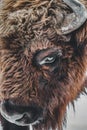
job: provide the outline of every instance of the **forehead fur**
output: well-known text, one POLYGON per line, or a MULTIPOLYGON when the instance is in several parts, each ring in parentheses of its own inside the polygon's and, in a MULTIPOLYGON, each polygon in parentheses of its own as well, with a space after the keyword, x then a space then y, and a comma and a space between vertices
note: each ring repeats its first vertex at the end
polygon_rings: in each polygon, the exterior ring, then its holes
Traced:
POLYGON ((37 32, 38 28, 40 31, 48 28, 52 28, 56 33, 59 33, 59 27, 62 26, 62 23, 66 14, 67 14, 65 10, 67 10, 68 14, 70 11, 68 10, 70 10, 63 2, 62 5, 60 0, 35 0, 37 1, 28 0, 22 1, 24 0, 14 0, 16 1, 10 0, 4 0, 1 5, 0 12, 1 25, 0 26, 0 32, 2 36, 8 36, 8 35, 16 32, 14 31, 18 31, 19 28, 27 28, 23 31, 27 30, 29 32, 31 31, 29 30, 36 30, 37 32), (28 30, 26 29, 30 29, 28 30))
MULTIPOLYGON (((9 10, 13 10, 23 7, 27 6, 30 7, 30 6, 33 7, 37 7, 45 4, 46 6, 46 4, 49 5, 52 3, 54 3, 61 4, 61 2, 63 7, 64 5, 64 4, 62 0, 2 0, 2 3, 4 3, 4 9, 7 9, 9 12, 9 10)), ((85 0, 78 0, 81 1, 87 8, 87 1, 85 0)))
MULTIPOLYGON (((56 1, 54 0, 14 0, 16 1, 10 0, 3 0, 3 3, 5 3, 7 9, 9 10, 13 8, 14 10, 14 8, 18 8, 23 7, 27 5, 29 7, 30 6, 35 7, 36 6, 40 6, 45 4, 52 3, 54 1, 56 1), (9 8, 10 7, 12 8, 9 8)), ((62 1, 60 0, 56 0, 57 1, 55 2, 59 3, 62 1)))
MULTIPOLYGON (((64 22, 64 20, 67 14, 72 12, 72 10, 61 0, 2 0, 0 6, 0 33, 1 37, 9 36, 10 34, 19 33, 21 31, 22 35, 24 35, 23 31, 24 33, 26 29, 29 34, 31 39, 32 38, 31 34, 32 35, 36 33, 38 29, 38 34, 40 31, 42 35, 44 29, 45 31, 49 28, 53 30, 51 31, 54 32, 58 34, 60 34, 60 29, 62 26, 64 22), (19 29, 22 28, 22 30, 19 29)), ((87 5, 87 1, 85 0, 81 0, 82 3, 86 5, 87 5)))

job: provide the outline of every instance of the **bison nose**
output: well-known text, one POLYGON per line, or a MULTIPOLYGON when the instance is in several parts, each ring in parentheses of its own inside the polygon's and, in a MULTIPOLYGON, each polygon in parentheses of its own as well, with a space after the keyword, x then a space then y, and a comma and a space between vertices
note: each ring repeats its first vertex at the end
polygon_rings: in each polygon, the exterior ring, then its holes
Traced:
POLYGON ((2 102, 1 105, 1 110, 2 108, 1 113, 3 117, 4 115, 4 119, 5 117, 8 121, 13 120, 15 121, 13 122, 17 122, 17 125, 19 122, 19 125, 34 123, 36 121, 37 121, 41 120, 43 113, 43 112, 42 108, 37 105, 34 103, 33 103, 28 106, 19 105, 13 104, 15 103, 9 100, 6 100, 2 102))

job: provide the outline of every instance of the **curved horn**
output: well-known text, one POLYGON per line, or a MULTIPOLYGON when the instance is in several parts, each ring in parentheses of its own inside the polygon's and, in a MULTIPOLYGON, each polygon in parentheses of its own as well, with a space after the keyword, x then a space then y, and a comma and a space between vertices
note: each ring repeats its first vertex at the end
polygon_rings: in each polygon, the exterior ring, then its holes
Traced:
POLYGON ((61 33, 63 34, 67 34, 72 32, 77 29, 86 21, 87 17, 87 11, 85 7, 82 3, 77 0, 63 0, 63 2, 67 4, 73 11, 73 13, 68 15, 65 19, 63 25, 61 29, 61 33))

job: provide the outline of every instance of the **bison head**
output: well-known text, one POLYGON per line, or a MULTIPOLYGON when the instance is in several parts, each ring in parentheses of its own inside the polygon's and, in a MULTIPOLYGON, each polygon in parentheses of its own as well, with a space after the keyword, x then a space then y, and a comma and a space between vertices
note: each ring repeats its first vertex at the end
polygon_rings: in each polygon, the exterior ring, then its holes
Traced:
POLYGON ((55 129, 57 128, 61 130, 62 129, 62 125, 65 120, 66 111, 66 107, 70 102, 73 103, 75 99, 79 96, 81 92, 85 91, 84 83, 86 78, 87 60, 87 23, 86 21, 87 17, 87 13, 86 9, 84 5, 87 5, 86 0, 82 0, 82 2, 77 0, 24 0, 26 1, 20 0, 2 0, 0 4, 0 51, 0 107, 1 115, 8 121, 22 127, 26 125, 26 130, 27 130, 27 126, 32 125, 35 130, 49 130, 50 128, 55 129))

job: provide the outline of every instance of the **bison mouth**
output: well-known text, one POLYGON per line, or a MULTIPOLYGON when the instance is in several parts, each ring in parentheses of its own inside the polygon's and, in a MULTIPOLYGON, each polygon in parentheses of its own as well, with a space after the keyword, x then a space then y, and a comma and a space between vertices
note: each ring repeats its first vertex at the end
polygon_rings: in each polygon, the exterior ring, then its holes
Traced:
POLYGON ((3 101, 5 102, 1 102, 0 107, 0 111, 2 116, 8 121, 17 125, 22 126, 27 126, 31 124, 31 125, 35 125, 39 123, 43 120, 43 109, 35 104, 34 105, 26 106, 28 107, 22 106, 17 106, 16 104, 16 106, 12 103, 8 101, 3 101))

